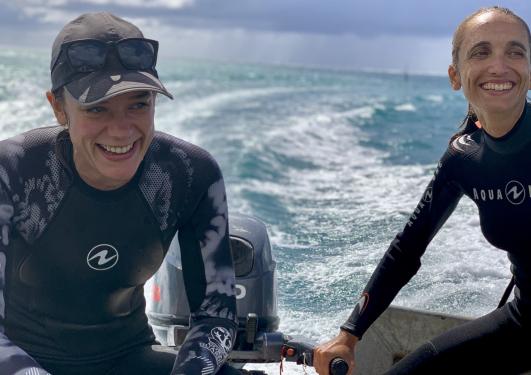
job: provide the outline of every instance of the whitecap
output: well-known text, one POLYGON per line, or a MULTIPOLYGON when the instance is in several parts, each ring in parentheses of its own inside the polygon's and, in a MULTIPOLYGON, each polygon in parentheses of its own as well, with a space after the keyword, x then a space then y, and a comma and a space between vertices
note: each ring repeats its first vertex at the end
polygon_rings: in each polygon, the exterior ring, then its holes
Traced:
POLYGON ((437 103, 442 103, 444 99, 442 95, 427 95, 425 98, 430 101, 437 103))
POLYGON ((364 119, 371 119, 374 115, 376 108, 377 110, 376 106, 363 106, 365 107, 356 108, 345 112, 337 113, 337 117, 346 118, 354 117, 358 117, 364 119))
POLYGON ((398 111, 408 111, 412 112, 417 110, 415 106, 411 103, 406 103, 394 107, 395 110, 398 111))

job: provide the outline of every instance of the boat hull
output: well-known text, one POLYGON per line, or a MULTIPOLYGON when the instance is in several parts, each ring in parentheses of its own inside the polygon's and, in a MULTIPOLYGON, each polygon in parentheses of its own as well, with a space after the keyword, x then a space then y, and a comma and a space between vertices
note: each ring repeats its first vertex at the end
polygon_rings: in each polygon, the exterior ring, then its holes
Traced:
POLYGON ((369 328, 356 348, 356 364, 355 375, 363 375, 382 374, 396 362, 428 340, 452 328, 462 324, 473 318, 411 309, 391 305, 369 328))

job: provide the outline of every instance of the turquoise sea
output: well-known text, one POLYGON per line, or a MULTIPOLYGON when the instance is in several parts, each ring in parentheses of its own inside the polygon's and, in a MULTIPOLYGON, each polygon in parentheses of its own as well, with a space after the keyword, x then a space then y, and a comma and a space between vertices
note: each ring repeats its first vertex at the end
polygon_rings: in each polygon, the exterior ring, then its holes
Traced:
MULTIPOLYGON (((156 128, 200 145, 210 151, 221 165, 228 190, 229 210, 256 216, 267 224, 278 266, 279 304, 282 330, 321 341, 332 336, 346 318, 374 268, 396 233, 403 227, 431 177, 434 167, 466 112, 466 103, 461 93, 452 91, 445 77, 329 70, 323 69, 178 60, 165 60, 159 66, 159 74, 176 99, 172 101, 161 97, 157 105, 156 128)), ((427 250, 420 272, 402 291, 394 302, 398 305, 464 315, 478 316, 495 308, 510 277, 508 261, 504 253, 491 247, 481 235, 476 206, 464 197, 457 209, 427 250)), ((3 49, 0 53, 0 138, 54 122, 44 94, 49 87, 48 54, 43 52, 3 49)), ((259 366, 278 372, 276 366, 259 366)), ((303 373, 301 368, 288 373, 303 373)))

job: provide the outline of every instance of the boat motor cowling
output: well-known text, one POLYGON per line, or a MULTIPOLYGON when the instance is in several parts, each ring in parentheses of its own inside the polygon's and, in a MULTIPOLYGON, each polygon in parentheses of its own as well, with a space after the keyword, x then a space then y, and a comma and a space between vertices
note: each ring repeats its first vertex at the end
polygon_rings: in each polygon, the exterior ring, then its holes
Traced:
MULTIPOLYGON (((239 324, 238 336, 234 347, 245 350, 246 346, 250 348, 259 334, 273 332, 278 329, 279 319, 277 312, 276 282, 275 269, 276 265, 272 257, 269 239, 265 225, 257 219, 249 216, 237 214, 231 216, 229 220, 229 229, 231 248, 236 277, 237 312, 239 324)), ((164 262, 149 284, 148 288, 147 314, 156 336, 163 345, 172 346, 180 346, 188 330, 190 313, 183 278, 179 243, 175 235, 164 262)))

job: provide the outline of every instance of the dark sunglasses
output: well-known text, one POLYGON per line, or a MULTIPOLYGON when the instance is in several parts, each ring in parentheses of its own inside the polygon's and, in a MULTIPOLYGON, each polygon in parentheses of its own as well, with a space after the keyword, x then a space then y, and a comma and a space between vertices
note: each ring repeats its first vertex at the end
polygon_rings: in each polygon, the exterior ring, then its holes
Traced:
POLYGON ((154 40, 142 38, 127 38, 116 41, 112 41, 106 42, 95 39, 83 39, 66 42, 61 45, 61 51, 53 65, 52 72, 61 58, 61 55, 66 56, 66 60, 75 71, 81 73, 93 72, 102 69, 105 65, 108 54, 110 49, 114 49, 122 64, 125 68, 133 70, 147 70, 154 69, 156 64, 158 49, 158 42, 154 40))

